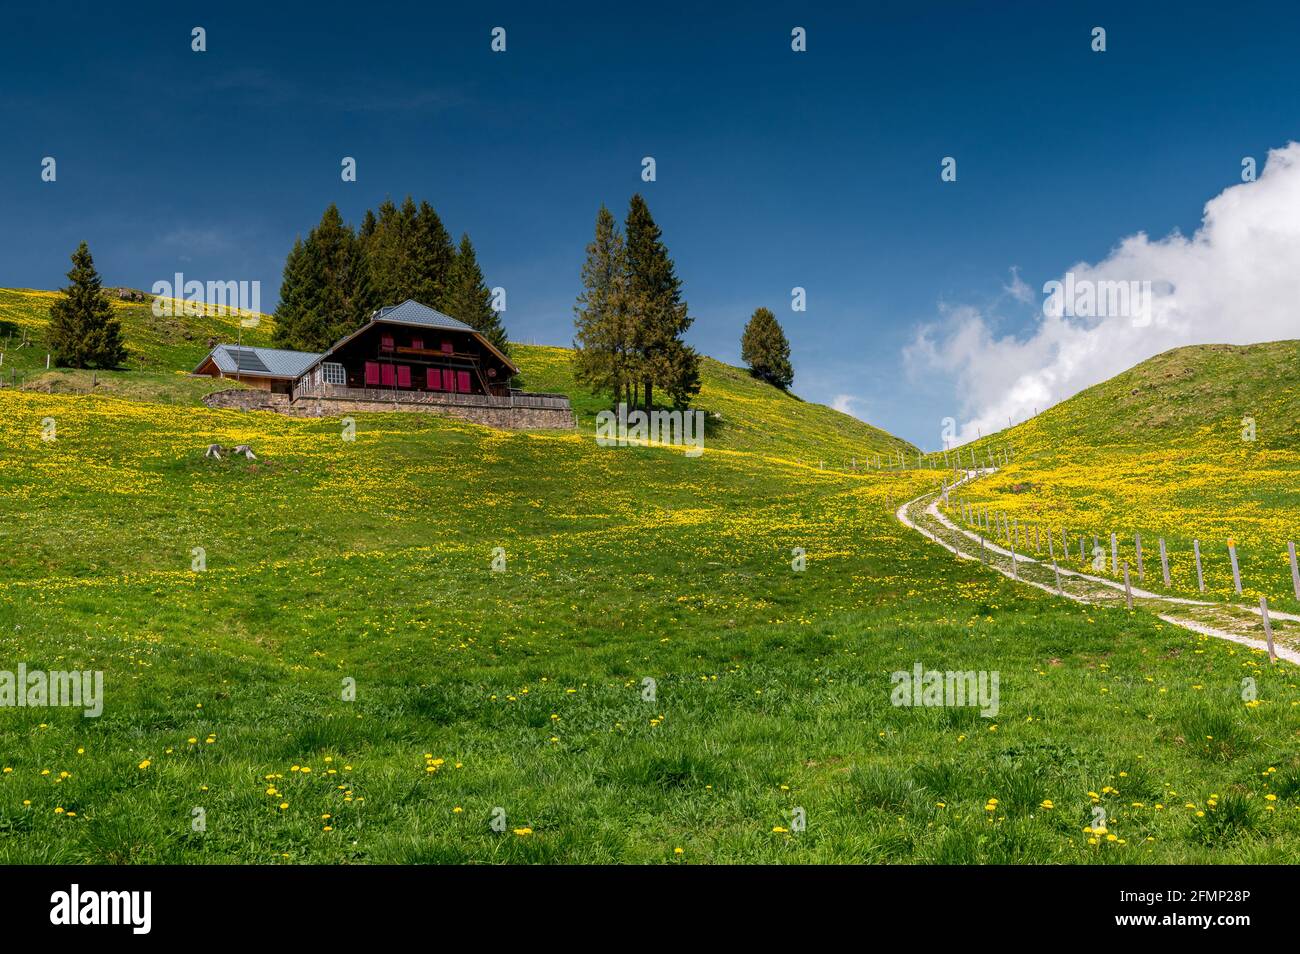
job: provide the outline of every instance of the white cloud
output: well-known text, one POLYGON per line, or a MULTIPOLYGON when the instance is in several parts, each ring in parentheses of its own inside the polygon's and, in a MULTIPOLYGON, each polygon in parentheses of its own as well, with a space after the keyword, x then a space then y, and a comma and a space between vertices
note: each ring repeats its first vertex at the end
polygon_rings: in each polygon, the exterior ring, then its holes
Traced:
POLYGON ((1003 287, 1004 292, 1015 300, 1025 304, 1032 303, 1034 299, 1033 289, 1020 277, 1018 267, 1012 266, 1010 270, 1011 282, 1003 287))
MULTIPOLYGON (((1259 180, 1230 187, 1206 204, 1200 228, 1190 239, 1176 232, 1153 242, 1144 232, 1126 238, 1099 264, 1080 263, 1069 269, 1076 282, 1151 282, 1150 306, 1137 315, 1115 314, 1086 318, 1039 315, 1037 326, 1026 336, 998 336, 991 317, 972 307, 942 308, 944 321, 921 328, 904 355, 912 369, 937 371, 950 377, 961 400, 961 441, 1005 427, 1009 417, 1016 422, 1163 351, 1192 343, 1241 344, 1300 337, 1300 142, 1271 151, 1259 180)), ((1019 279, 1014 269, 1010 294, 1019 279)))
POLYGON ((864 420, 865 410, 862 399, 858 396, 842 393, 835 396, 830 406, 835 410, 864 420))

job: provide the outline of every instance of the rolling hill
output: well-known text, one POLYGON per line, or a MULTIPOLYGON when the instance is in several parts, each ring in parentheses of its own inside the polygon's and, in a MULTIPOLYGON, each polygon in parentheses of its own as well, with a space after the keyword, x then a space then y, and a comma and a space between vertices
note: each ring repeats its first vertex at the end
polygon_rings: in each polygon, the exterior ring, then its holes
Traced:
POLYGON ((977 506, 1003 511, 1012 517, 1086 536, 1090 550, 1092 534, 1104 542, 1110 572, 1108 536, 1114 530, 1121 544, 1120 558, 1137 567, 1134 534, 1145 538, 1146 582, 1159 575, 1156 544, 1163 537, 1171 553, 1172 592, 1198 596, 1192 540, 1200 540, 1207 593, 1221 599, 1236 597, 1226 545, 1231 538, 1237 547, 1245 602, 1266 596, 1271 603, 1293 611, 1297 608, 1287 550, 1288 541, 1300 541, 1300 384, 1294 372, 1300 365, 1300 340, 1246 346, 1204 345, 1168 351, 1063 402, 1024 423, 971 444, 982 460, 991 448, 1014 447, 1014 462, 961 495, 977 506))
MULTIPOLYGON (((706 411, 707 446, 714 449, 760 451, 809 466, 848 469, 852 461, 872 455, 916 454, 914 445, 823 405, 811 404, 760 383, 744 371, 704 357, 702 361, 702 391, 694 405, 706 411)), ((210 341, 235 342, 237 334, 250 346, 270 346, 274 316, 261 315, 256 327, 239 329, 237 317, 209 311, 199 316, 155 317, 150 304, 113 301, 115 316, 121 321, 130 356, 127 369, 93 376, 96 394, 168 403, 196 404, 211 391, 235 386, 233 382, 187 376, 210 349, 210 341)), ((43 341, 49 306, 59 293, 0 288, 0 350, 5 352, 3 376, 25 389, 53 393, 89 393, 92 382, 92 372, 57 368, 46 371, 43 341), (25 337, 31 343, 25 348, 14 347, 25 337)), ((570 394, 580 428, 591 433, 596 413, 609 403, 582 390, 573 379, 569 349, 515 344, 512 349, 530 389, 570 394)))
MULTIPOLYGON (((0 861, 129 863, 660 862, 1205 863, 1291 860, 1300 842, 1300 758, 1294 752, 1295 675, 1236 646, 1171 627, 1147 613, 1078 606, 958 560, 896 522, 897 502, 935 489, 941 475, 929 470, 869 472, 844 469, 851 454, 902 444, 864 425, 760 386, 736 370, 706 362, 701 405, 722 418, 699 459, 656 447, 598 448, 588 432, 498 432, 451 419, 409 414, 358 414, 355 441, 335 421, 208 409, 182 393, 148 401, 149 390, 188 365, 192 343, 159 339, 156 354, 175 347, 175 366, 106 375, 131 384, 131 394, 50 393, 39 378, 0 394, 0 669, 102 671, 105 703, 97 719, 70 708, 0 708, 0 861), (998 711, 895 704, 893 675, 914 668, 1000 675, 998 711), (209 442, 252 444, 257 461, 203 459, 209 442), (1244 670, 1258 679, 1260 705, 1243 706, 1238 686, 1244 670), (1110 834, 1083 831, 1104 806, 1110 834)), ((518 348, 529 387, 570 389, 562 349, 518 348)), ((583 421, 595 405, 573 393, 583 421)))

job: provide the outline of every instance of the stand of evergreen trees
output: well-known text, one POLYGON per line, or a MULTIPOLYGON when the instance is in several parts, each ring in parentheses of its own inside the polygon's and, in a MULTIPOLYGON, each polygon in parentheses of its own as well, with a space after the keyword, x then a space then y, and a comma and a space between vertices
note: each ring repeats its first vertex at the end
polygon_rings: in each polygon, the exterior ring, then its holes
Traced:
POLYGON ((602 204, 597 216, 595 234, 582 270, 583 289, 575 305, 574 375, 593 392, 611 394, 615 402, 625 402, 630 407, 654 408, 656 388, 676 406, 685 406, 699 390, 699 355, 681 339, 692 321, 662 235, 642 196, 632 196, 622 234, 609 210, 602 204))
POLYGON ((409 195, 399 207, 387 199, 374 211, 368 210, 355 232, 332 203, 305 239, 297 238, 286 259, 273 337, 276 346, 305 351, 321 351, 364 324, 375 309, 412 299, 469 324, 508 354, 509 342, 498 313, 491 308, 491 297, 468 235, 463 235, 457 249, 434 209, 426 202, 415 203, 409 195))

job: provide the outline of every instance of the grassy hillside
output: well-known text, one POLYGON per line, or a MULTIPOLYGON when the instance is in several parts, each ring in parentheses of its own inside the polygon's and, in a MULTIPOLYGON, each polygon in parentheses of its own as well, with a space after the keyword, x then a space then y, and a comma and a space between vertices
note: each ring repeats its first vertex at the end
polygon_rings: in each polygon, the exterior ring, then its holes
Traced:
MULTIPOLYGON (((157 317, 153 313, 152 302, 137 303, 112 300, 115 316, 121 321, 128 351, 127 368, 137 371, 171 373, 192 370, 210 349, 209 340, 234 342, 242 333, 242 342, 254 346, 270 346, 273 320, 270 316, 259 316, 258 326, 240 329, 238 319, 234 314, 218 315, 213 308, 198 316, 157 317)), ((50 305, 60 296, 60 292, 23 289, 0 289, 0 350, 4 350, 3 376, 7 382, 15 371, 19 381, 45 369, 46 352, 45 337, 50 305), (20 347, 25 332, 29 345, 20 347)))
MULTIPOLYGON (((1084 607, 1019 587, 931 545, 893 519, 897 501, 934 488, 935 472, 851 473, 801 462, 881 438, 711 363, 700 402, 725 421, 700 459, 659 448, 599 448, 589 433, 502 433, 431 415, 358 414, 355 441, 337 423, 105 396, 0 389, 0 668, 102 669, 106 699, 99 719, 61 708, 0 708, 0 862, 380 862, 938 862, 1287 861, 1300 849, 1300 757, 1295 754, 1295 675, 1237 646, 1178 631, 1145 614, 1084 607), (893 706, 891 672, 925 669, 999 672, 1000 711, 893 706), (209 442, 252 444, 259 460, 204 460, 209 442), (1242 704, 1242 674, 1258 679, 1260 704, 1242 704), (1109 812, 1107 833, 1084 833, 1098 804, 1109 812)), ((563 387, 562 351, 519 349, 530 388, 563 387)))
POLYGON ((1300 541, 1300 384, 1294 372, 1300 365, 1300 340, 1248 346, 1209 345, 1177 349, 1151 359, 1056 406, 1025 423, 975 443, 982 458, 989 447, 1004 445, 1017 449, 1015 461, 998 474, 977 484, 964 498, 1015 517, 1085 536, 1089 550, 1093 533, 1104 543, 1109 573, 1109 532, 1119 534, 1122 559, 1136 565, 1134 533, 1143 535, 1147 584, 1160 584, 1157 541, 1162 536, 1171 552, 1172 591, 1198 596, 1192 542, 1200 539, 1208 594, 1221 598, 1235 597, 1227 548, 1229 538, 1236 542, 1243 581, 1243 601, 1264 596, 1280 608, 1296 610, 1287 554, 1287 541, 1300 541), (1246 417, 1254 420, 1254 440, 1246 439, 1246 417))
MULTIPOLYGON (((202 316, 155 317, 150 303, 112 302, 129 349, 128 367, 122 371, 89 373, 62 369, 46 370, 44 339, 50 305, 59 292, 0 289, 0 350, 6 350, 1 376, 25 389, 57 393, 90 393, 93 384, 97 394, 160 402, 198 404, 210 391, 236 386, 233 382, 187 376, 209 350, 209 341, 233 342, 241 332, 244 344, 270 347, 274 316, 260 315, 256 327, 239 329, 236 316, 217 314, 212 308, 202 316), (17 348, 25 333, 30 345, 17 348)), ((810 404, 758 382, 743 371, 706 358, 702 361, 702 391, 694 406, 706 411, 706 446, 715 450, 755 450, 813 467, 850 469, 853 461, 870 455, 917 452, 910 443, 823 405, 810 404)), ((571 352, 565 348, 514 345, 514 359, 523 369, 526 388, 571 395, 580 429, 592 432, 596 413, 609 406, 608 398, 593 396, 575 383, 571 368, 571 352)))
MULTIPOLYGON (((850 469, 855 458, 864 467, 867 455, 902 453, 915 454, 917 449, 910 443, 825 406, 812 404, 758 381, 743 370, 703 357, 701 364, 701 391, 691 406, 706 411, 706 434, 709 448, 751 451, 814 467, 850 469)), ((592 431, 596 413, 609 407, 609 398, 593 396, 575 382, 571 366, 571 351, 565 348, 514 345, 514 356, 523 369, 527 389, 570 394, 580 429, 592 431)))

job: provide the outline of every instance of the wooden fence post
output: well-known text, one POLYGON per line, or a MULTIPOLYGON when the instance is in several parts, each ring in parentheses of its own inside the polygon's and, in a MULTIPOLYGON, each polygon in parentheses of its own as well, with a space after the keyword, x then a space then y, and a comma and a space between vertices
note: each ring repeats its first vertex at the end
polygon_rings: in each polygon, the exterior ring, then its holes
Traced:
POLYGON ((1204 585, 1201 556, 1199 546, 1199 540, 1194 540, 1194 550, 1198 587, 1199 592, 1204 593, 1205 588, 1204 585))
POLYGON ((1140 533, 1135 533, 1135 543, 1136 557, 1138 569, 1139 580, 1144 582, 1144 563, 1143 559, 1140 533))
POLYGON ((1242 587, 1240 577, 1240 573, 1234 539, 1229 539, 1228 543, 1228 547, 1234 582, 1235 591, 1238 595, 1242 595, 1242 587))
POLYGON ((1018 571, 1018 562, 1016 556, 1016 546, 1014 540, 1010 546, 1013 574, 1013 578, 1017 581, 1019 580, 1018 571))
POLYGON ((1274 646, 1273 635, 1266 597, 1261 596, 1260 601, 1260 605, 1261 615, 1265 632, 1270 663, 1276 662, 1276 655, 1274 646))
POLYGON ((1171 583, 1165 539, 1162 536, 1159 540, 1159 548, 1162 571, 1163 583, 1166 588, 1170 588, 1171 583))
POLYGON ((1125 561, 1123 569, 1123 574, 1127 609, 1132 610, 1132 597, 1129 574, 1129 562, 1125 561))
POLYGON ((1296 544, 1292 540, 1288 545, 1290 564, 1294 590, 1297 601, 1300 601, 1300 568, 1297 563, 1296 544))
POLYGON ((1058 594, 1064 595, 1059 568, 1053 560, 1053 566, 1057 587, 1058 594))
POLYGON ((1051 559, 1055 562, 1054 545, 1054 535, 1049 531, 1047 535, 1049 546, 1049 554, 1051 559))
POLYGON ((1116 535, 1113 531, 1110 536, 1112 561, 1112 573, 1117 574, 1119 570, 1118 566, 1117 545, 1117 539, 1116 535))

